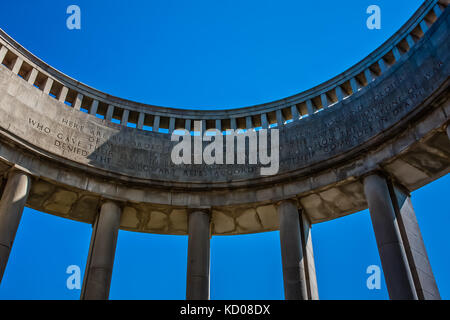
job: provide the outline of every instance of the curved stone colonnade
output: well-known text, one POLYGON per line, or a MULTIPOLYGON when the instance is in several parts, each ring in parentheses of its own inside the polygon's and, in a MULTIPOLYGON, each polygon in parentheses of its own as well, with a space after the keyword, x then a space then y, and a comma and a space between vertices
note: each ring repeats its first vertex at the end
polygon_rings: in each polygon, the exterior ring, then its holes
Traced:
POLYGON ((93 234, 82 294, 83 299, 102 299, 108 296, 118 229, 152 233, 189 235, 187 299, 204 299, 209 297, 209 239, 211 235, 227 235, 280 230, 286 299, 318 299, 310 229, 312 224, 337 218, 369 207, 390 296, 394 299, 433 299, 439 296, 408 193, 450 172, 450 163, 448 78, 449 72, 449 15, 446 1, 426 1, 408 22, 392 37, 360 63, 325 83, 298 95, 263 105, 224 111, 203 111, 181 110, 145 105, 110 96, 71 79, 38 59, 2 31, 0 35, 0 140, 0 172, 3 176, 0 210, 0 274, 3 274, 24 205, 56 215, 93 224, 93 234), (278 128, 280 139, 280 167, 277 175, 265 176, 260 175, 261 165, 174 165, 169 156, 174 145, 169 134, 179 129, 202 131, 212 128, 220 130, 243 129, 236 134, 248 136, 265 128, 278 128), (202 124, 200 129, 193 125, 197 120, 202 124))

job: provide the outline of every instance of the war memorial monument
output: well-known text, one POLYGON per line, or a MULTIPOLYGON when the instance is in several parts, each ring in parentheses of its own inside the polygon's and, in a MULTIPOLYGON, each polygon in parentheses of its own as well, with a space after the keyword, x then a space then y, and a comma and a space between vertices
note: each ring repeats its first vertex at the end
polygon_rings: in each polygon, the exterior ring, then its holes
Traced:
POLYGON ((450 106, 449 93, 450 55, 450 12, 447 1, 427 0, 399 31, 363 60, 330 80, 302 93, 269 103, 231 110, 197 111, 168 108, 137 103, 101 92, 75 80, 46 64, 0 29, 0 281, 5 270, 24 207, 93 225, 92 236, 80 299, 108 299, 118 233, 119 229, 137 232, 188 236, 187 289, 187 300, 209 300, 210 237, 280 230, 285 299, 311 300, 319 298, 310 228, 315 224, 335 219, 369 208, 371 219, 390 299, 440 299, 410 197, 411 192, 449 173, 450 169, 450 106), (210 141, 220 136, 248 142, 234 150, 223 142, 223 157, 231 161, 206 163, 202 153, 210 141), (176 132, 188 133, 192 143, 191 162, 173 163, 173 148, 180 142, 172 139, 176 132), (204 138, 195 148, 196 137, 204 138))

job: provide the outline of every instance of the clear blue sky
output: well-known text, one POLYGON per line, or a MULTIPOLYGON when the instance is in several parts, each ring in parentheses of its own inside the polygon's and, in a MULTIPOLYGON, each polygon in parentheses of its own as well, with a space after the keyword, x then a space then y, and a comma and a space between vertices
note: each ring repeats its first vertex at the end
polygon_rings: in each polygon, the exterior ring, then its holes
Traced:
MULTIPOLYGON (((334 76, 362 59, 398 30, 421 4, 422 0, 376 0, 318 1, 212 0, 108 1, 17 0, 4 2, 0 11, 0 27, 37 56, 63 72, 89 85, 117 96, 158 105, 204 109, 245 106, 265 102, 300 92, 334 76), (66 28, 66 7, 71 4, 80 5, 82 13, 82 30, 72 32, 66 28), (382 9, 382 30, 366 29, 366 7, 377 3, 382 9)), ((25 209, 0 291, 0 299, 78 299, 80 291, 66 289, 66 266, 79 265, 84 273, 92 226, 25 209)), ((369 291, 366 287, 366 267, 380 263, 368 212, 364 211, 337 220, 313 226, 313 238, 320 298, 325 299, 388 299, 384 280, 381 290, 369 291)), ((111 289, 110 299, 184 299, 187 246, 187 237, 150 235, 120 231, 111 289)), ((211 238, 211 299, 283 299, 279 236, 277 232, 262 234, 211 238)), ((450 212, 447 199, 450 180, 447 176, 413 193, 413 203, 442 297, 450 299, 450 264, 448 228, 450 224, 450 212)))

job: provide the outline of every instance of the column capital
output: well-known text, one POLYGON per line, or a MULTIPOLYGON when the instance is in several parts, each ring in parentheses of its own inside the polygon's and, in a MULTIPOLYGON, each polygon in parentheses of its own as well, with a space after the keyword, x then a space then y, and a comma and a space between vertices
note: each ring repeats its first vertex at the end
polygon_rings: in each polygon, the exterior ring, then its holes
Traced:
POLYGON ((371 171, 365 174, 361 177, 361 180, 364 184, 364 181, 368 178, 372 176, 378 176, 387 180, 391 179, 391 176, 386 172, 380 168, 378 168, 376 169, 371 171))
POLYGON ((16 166, 14 166, 10 168, 6 173, 7 178, 8 178, 16 174, 22 174, 28 176, 30 179, 32 175, 28 170, 27 170, 23 168, 20 168, 16 166))
POLYGON ((209 214, 210 215, 212 211, 212 207, 208 206, 199 206, 197 207, 188 207, 187 210, 188 215, 198 212, 199 213, 209 214))
POLYGON ((299 210, 301 207, 299 200, 296 198, 288 198, 286 199, 274 200, 273 202, 276 207, 278 207, 284 203, 289 202, 293 203, 299 210))
POLYGON ((104 206, 107 207, 111 207, 113 206, 120 209, 121 210, 123 209, 119 202, 113 200, 107 199, 102 199, 100 202, 98 215, 100 213, 100 209, 104 206))

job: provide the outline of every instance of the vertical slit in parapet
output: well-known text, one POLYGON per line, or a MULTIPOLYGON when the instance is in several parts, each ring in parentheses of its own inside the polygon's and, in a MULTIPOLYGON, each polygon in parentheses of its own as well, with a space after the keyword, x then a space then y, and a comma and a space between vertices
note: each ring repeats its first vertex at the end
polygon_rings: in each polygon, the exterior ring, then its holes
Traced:
POLYGON ((2 62, 2 64, 10 70, 12 70, 13 67, 18 56, 13 53, 10 51, 8 51, 5 56, 2 62))
POLYGON ((122 124, 122 117, 125 109, 117 107, 115 107, 113 111, 112 119, 113 119, 120 124, 122 124))
POLYGON ((343 93, 343 97, 344 99, 352 95, 352 90, 351 85, 349 80, 347 81, 346 81, 340 85, 341 88, 343 93))
POLYGON ((69 106, 72 107, 74 107, 74 105, 76 98, 78 94, 78 92, 74 90, 70 89, 69 89, 66 97, 64 103, 69 106))
POLYGON ((306 102, 301 102, 301 103, 297 105, 297 108, 301 117, 307 117, 309 115, 308 112, 307 106, 306 102))
POLYGON ((424 35, 424 34, 420 26, 421 25, 417 25, 410 33, 413 38, 414 41, 416 42, 421 39, 424 35))
POLYGON ((87 113, 90 113, 92 105, 94 100, 90 97, 86 96, 84 96, 81 103, 80 110, 87 113))
POLYGON ((236 118, 236 121, 237 129, 245 130, 246 128, 246 121, 245 117, 239 117, 241 118, 236 118))
POLYGON ((372 64, 369 68, 369 69, 371 72, 373 76, 378 77, 382 74, 380 67, 378 63, 379 62, 372 64))
POLYGON ((47 76, 40 72, 38 72, 38 74, 34 83, 35 86, 41 90, 43 90, 45 86, 46 82, 48 78, 47 76))
POLYGON ((359 73, 355 78, 360 88, 362 88, 368 85, 369 78, 368 80, 363 72, 361 73, 359 73))
POLYGON ((222 127, 222 131, 225 131, 231 129, 231 120, 229 119, 222 119, 222 123, 221 121, 222 127))
POLYGON ((392 51, 392 50, 388 52, 383 58, 384 62, 389 66, 393 66, 391 65, 395 64, 396 60, 392 51))
POLYGON ((402 55, 407 52, 411 49, 406 39, 407 38, 403 38, 398 44, 397 47, 400 52, 402 55))
POLYGON ((285 122, 287 122, 289 120, 293 120, 292 112, 291 108, 285 108, 281 110, 282 116, 285 122))
POLYGON ((181 130, 185 129, 185 119, 180 118, 176 118, 175 121, 175 130, 181 130))
POLYGON ((96 116, 102 119, 105 119, 108 107, 108 104, 104 102, 100 101, 99 102, 97 111, 96 116))
POLYGON ((161 116, 160 119, 160 124, 159 128, 164 130, 161 131, 166 133, 167 129, 169 129, 170 119, 169 117, 165 117, 161 116))
POLYGON ((63 86, 62 84, 54 80, 51 88, 49 94, 51 97, 55 98, 59 97, 60 94, 62 90, 63 86))
POLYGON ((425 15, 424 21, 427 23, 428 27, 435 23, 438 18, 433 10, 430 10, 426 16, 425 15))
POLYGON ((213 120, 209 119, 211 120, 206 120, 206 128, 204 129, 208 130, 212 129, 216 129, 216 125, 215 120, 213 120))
POLYGON ((18 73, 18 75, 22 78, 27 81, 29 78, 33 69, 34 68, 30 65, 25 61, 24 61, 18 73))
POLYGON ((263 126, 262 125, 261 115, 255 115, 251 116, 251 117, 253 125, 255 128, 259 128, 263 126))
MULTIPOLYGON (((124 124, 124 125, 132 127, 137 127, 138 120, 139 116, 139 112, 133 111, 130 110, 128 118, 127 124, 124 124)), ((144 124, 145 126, 145 122, 144 120, 144 124)))
POLYGON ((276 113, 275 111, 271 111, 273 112, 268 112, 267 115, 267 119, 269 126, 274 125, 276 125, 277 124, 276 113))
POLYGON ((321 111, 323 109, 322 100, 321 102, 321 98, 322 97, 319 96, 315 97, 311 99, 314 110, 314 112, 319 111, 321 111))
POLYGON ((331 91, 326 92, 326 96, 328 101, 328 106, 331 106, 338 102, 338 98, 336 93, 336 89, 329 90, 331 91))

